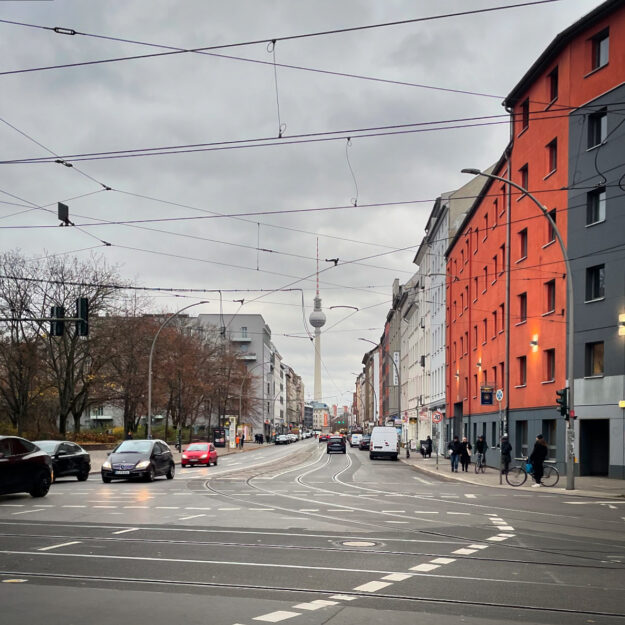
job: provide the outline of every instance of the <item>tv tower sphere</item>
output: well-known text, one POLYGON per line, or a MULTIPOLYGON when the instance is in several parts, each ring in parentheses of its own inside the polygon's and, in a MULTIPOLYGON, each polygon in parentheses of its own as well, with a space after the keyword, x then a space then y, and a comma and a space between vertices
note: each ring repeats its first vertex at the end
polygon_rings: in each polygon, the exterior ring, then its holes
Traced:
POLYGON ((314 309, 309 318, 311 325, 315 328, 320 328, 325 325, 326 321, 326 317, 325 313, 321 309, 321 299, 318 295, 314 299, 314 309))

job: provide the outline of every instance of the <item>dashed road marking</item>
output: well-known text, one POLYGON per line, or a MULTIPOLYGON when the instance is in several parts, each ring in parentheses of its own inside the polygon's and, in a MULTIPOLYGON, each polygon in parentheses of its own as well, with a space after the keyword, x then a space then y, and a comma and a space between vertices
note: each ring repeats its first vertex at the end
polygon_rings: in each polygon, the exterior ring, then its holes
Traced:
POLYGON ((467 546, 471 549, 480 550, 485 549, 489 546, 488 545, 476 544, 471 544, 467 546))
POLYGON ((336 599, 342 601, 352 601, 356 599, 358 597, 351 596, 349 595, 338 594, 330 596, 331 599, 336 599))
POLYGON ((464 555, 470 555, 474 553, 478 550, 474 549, 465 548, 461 548, 452 552, 453 554, 464 555))
POLYGON ((452 558, 443 557, 439 557, 432 560, 430 562, 434 564, 448 564, 452 563, 456 561, 456 559, 452 558))
POLYGON ((198 514, 196 515, 192 515, 184 517, 182 517, 178 520, 188 520, 201 517, 206 516, 205 514, 198 514))
POLYGON ((396 582, 403 581, 407 579, 409 579, 413 577, 413 575, 404 573, 392 573, 381 578, 385 580, 396 582))
POLYGON ((474 494, 466 494, 464 495, 466 498, 470 498, 472 499, 476 498, 476 495, 474 494))
POLYGON ((129 529, 125 529, 113 532, 114 535, 122 534, 132 532, 137 531, 140 529, 138 528, 127 528, 129 529))
POLYGON ((35 512, 45 511, 44 510, 43 508, 38 508, 36 509, 31 509, 18 512, 13 512, 12 515, 18 515, 30 513, 35 512))
POLYGON ((49 546, 37 549, 39 550, 37 551, 46 551, 76 544, 78 544, 82 541, 69 541, 71 542, 67 542, 59 544, 49 546))
POLYGON ((253 618, 253 620, 274 623, 282 621, 300 615, 300 613, 287 611, 277 611, 270 613, 253 618))
POLYGON ((329 606, 338 605, 338 601, 319 600, 314 600, 310 602, 298 604, 292 607, 295 609, 299 609, 303 610, 314 611, 329 606))
POLYGON ((409 570, 414 571, 423 572, 427 572, 431 571, 440 567, 440 565, 436 564, 424 563, 410 568, 409 570))
POLYGON ((391 585, 391 582, 372 581, 354 588, 355 591, 368 592, 375 592, 384 588, 391 585))

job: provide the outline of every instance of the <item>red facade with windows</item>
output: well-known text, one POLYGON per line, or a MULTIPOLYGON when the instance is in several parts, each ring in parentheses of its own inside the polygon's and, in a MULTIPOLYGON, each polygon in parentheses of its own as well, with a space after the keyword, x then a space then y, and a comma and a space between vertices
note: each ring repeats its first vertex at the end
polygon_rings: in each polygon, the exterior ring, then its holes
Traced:
MULTIPOLYGON (((470 415, 492 412, 498 407, 480 405, 480 387, 486 384, 505 390, 504 404, 513 409, 554 406, 556 389, 566 386, 566 273, 561 250, 552 228, 532 198, 503 183, 489 180, 447 251, 447 415, 470 415), (509 340, 509 367, 506 367, 506 340, 509 340), (509 312, 505 309, 509 279, 509 312)), ((567 197, 569 153, 581 148, 569 145, 568 128, 573 116, 590 114, 589 129, 601 138, 601 112, 576 109, 625 81, 625 3, 609 1, 559 35, 529 70, 505 101, 511 113, 512 141, 492 173, 511 180, 530 191, 554 218, 566 245, 567 224, 567 197)))

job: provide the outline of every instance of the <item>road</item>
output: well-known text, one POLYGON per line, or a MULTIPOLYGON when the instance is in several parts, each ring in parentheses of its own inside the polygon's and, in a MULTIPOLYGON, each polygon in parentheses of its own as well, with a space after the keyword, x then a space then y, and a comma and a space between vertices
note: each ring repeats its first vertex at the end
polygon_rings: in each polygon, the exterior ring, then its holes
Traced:
POLYGON ((348 448, 348 454, 326 455, 324 445, 309 440, 282 447, 268 447, 220 459, 218 467, 179 469, 174 480, 159 479, 153 483, 102 483, 94 474, 83 484, 71 479, 57 481, 43 500, 24 495, 0 496, 0 602, 7 622, 38 619, 49 625, 91 622, 103 625, 127 623, 236 625, 283 622, 294 625, 457 623, 623 623, 625 619, 625 505, 619 502, 607 505, 596 499, 550 494, 545 488, 526 492, 444 482, 421 475, 400 462, 369 460, 367 453, 348 448))

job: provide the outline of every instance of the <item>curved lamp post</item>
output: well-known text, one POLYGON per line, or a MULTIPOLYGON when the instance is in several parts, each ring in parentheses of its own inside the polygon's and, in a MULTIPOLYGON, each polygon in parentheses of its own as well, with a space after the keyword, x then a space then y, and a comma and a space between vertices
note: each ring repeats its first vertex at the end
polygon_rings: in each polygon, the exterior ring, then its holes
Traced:
POLYGON ((160 326, 154 338, 152 343, 149 357, 148 376, 148 401, 147 430, 147 435, 150 440, 152 437, 152 369, 153 355, 156 342, 162 330, 168 323, 182 312, 192 307, 208 303, 210 301, 201 301, 186 306, 169 316, 160 326))
POLYGON ((511 180, 473 168, 464 168, 461 172, 473 175, 478 175, 488 178, 501 181, 517 189, 530 198, 536 205, 549 222, 560 246, 566 268, 567 296, 566 306, 568 315, 567 324, 567 373, 569 390, 568 395, 569 411, 570 415, 567 428, 567 452, 566 459, 567 463, 566 490, 574 490, 574 452, 575 435, 573 423, 574 417, 574 307, 573 277, 567 250, 559 230, 546 207, 529 191, 511 180))

